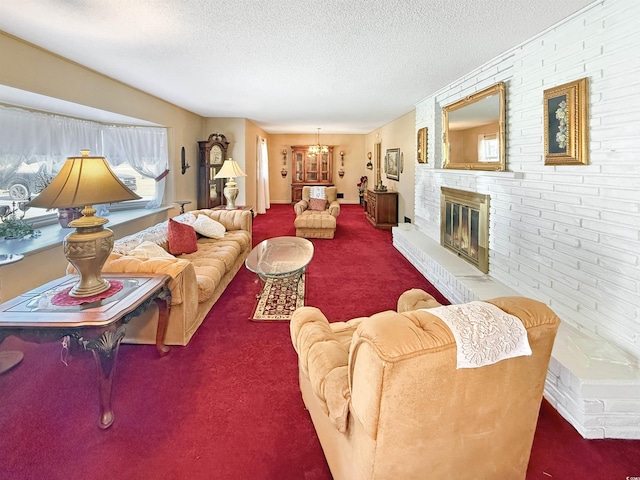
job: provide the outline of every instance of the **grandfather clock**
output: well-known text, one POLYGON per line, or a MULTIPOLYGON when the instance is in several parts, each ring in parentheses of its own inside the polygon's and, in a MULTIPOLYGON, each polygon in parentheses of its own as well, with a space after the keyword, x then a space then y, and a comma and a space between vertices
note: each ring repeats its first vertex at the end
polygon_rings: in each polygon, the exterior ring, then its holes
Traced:
POLYGON ((223 195, 224 179, 214 179, 215 176, 222 166, 225 160, 229 143, 224 134, 214 133, 210 135, 206 141, 199 141, 199 163, 198 186, 198 209, 211 208, 224 204, 225 200, 223 195))

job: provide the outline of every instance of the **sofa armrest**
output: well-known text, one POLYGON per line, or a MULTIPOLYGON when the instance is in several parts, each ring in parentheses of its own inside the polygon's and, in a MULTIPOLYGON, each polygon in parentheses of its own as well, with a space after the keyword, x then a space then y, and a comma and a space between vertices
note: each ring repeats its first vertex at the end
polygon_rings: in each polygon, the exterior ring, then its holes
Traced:
POLYGON ((301 200, 294 205, 294 210, 297 216, 301 215, 303 212, 309 208, 309 203, 305 200, 301 200))
POLYGON ((319 309, 312 307, 301 307, 293 313, 290 324, 291 337, 294 348, 298 354, 299 367, 308 377, 314 393, 328 417, 340 432, 346 432, 349 408, 350 392, 348 381, 348 349, 341 344, 326 318, 319 309))
POLYGON ((340 212, 340 205, 338 201, 336 200, 337 201, 332 201, 329 205, 328 210, 331 215, 337 218, 339 216, 340 212))
POLYGON ((433 296, 421 289, 412 289, 404 292, 399 298, 397 304, 397 312, 401 313, 421 309, 435 308, 436 307, 442 306, 433 296))
POLYGON ((115 254, 112 253, 106 262, 102 270, 103 273, 127 273, 131 274, 140 273, 149 273, 166 274, 171 277, 168 286, 172 295, 172 305, 177 305, 182 303, 195 294, 194 300, 197 305, 197 282, 194 268, 191 262, 182 259, 158 257, 156 258, 141 258, 130 256, 115 254))

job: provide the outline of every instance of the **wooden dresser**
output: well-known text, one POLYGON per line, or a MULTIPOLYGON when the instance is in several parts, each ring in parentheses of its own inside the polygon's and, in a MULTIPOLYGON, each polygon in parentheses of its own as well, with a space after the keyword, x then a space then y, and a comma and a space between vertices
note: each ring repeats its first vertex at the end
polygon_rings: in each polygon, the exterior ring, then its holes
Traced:
POLYGON ((398 224, 398 196, 397 192, 392 192, 388 191, 382 192, 367 190, 365 198, 365 210, 366 218, 371 222, 374 227, 382 229, 390 229, 398 224))

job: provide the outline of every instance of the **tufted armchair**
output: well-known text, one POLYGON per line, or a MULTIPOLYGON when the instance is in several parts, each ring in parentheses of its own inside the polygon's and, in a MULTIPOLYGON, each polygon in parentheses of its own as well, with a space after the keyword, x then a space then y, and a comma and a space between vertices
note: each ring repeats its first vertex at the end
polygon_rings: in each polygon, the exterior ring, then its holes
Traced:
POLYGON ((298 357, 300 386, 304 403, 309 412, 334 479, 339 480, 388 479, 525 479, 551 351, 559 319, 546 305, 531 299, 515 297, 496 298, 485 303, 502 315, 507 312, 522 322, 532 354, 517 356, 476 368, 457 368, 458 352, 453 332, 436 313, 444 314, 469 305, 441 307, 430 295, 418 289, 403 293, 398 302, 398 312, 388 311, 347 321, 329 323, 321 311, 313 307, 303 307, 295 311, 290 324, 291 338, 298 357))
POLYGON ((311 198, 311 187, 305 185, 302 190, 302 200, 298 202, 294 205, 294 210, 296 214, 296 218, 294 222, 297 236, 307 238, 326 238, 330 239, 334 237, 336 226, 336 219, 340 213, 340 205, 337 199, 337 187, 325 187, 326 203, 319 202, 311 198), (318 206, 316 203, 323 203, 318 206))

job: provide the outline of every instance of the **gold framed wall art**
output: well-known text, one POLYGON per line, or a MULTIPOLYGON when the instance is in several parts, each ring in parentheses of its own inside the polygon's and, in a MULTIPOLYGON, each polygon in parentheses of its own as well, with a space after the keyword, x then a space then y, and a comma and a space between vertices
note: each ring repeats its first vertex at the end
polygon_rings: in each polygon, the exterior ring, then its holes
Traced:
POLYGON ((545 165, 588 165, 588 104, 587 77, 579 80, 548 89, 544 91, 544 127, 545 165))
POLYGON ((399 180, 400 164, 400 148, 393 148, 391 149, 387 149, 385 159, 385 167, 386 175, 388 179, 399 180))
POLYGON ((428 132, 427 127, 423 127, 418 130, 417 137, 417 163, 428 163, 427 150, 427 146, 428 132))

